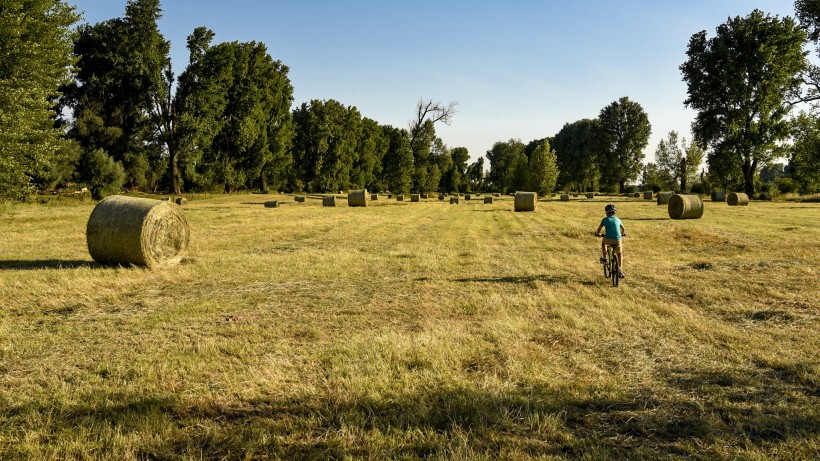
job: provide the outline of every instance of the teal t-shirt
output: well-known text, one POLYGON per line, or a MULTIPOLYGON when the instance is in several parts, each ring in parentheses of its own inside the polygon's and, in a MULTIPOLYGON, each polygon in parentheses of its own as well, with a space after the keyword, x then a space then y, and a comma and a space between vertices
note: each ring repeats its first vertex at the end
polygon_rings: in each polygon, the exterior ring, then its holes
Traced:
POLYGON ((620 230, 622 224, 620 218, 613 216, 603 218, 600 225, 605 228, 605 237, 611 239, 620 240, 622 237, 620 230))

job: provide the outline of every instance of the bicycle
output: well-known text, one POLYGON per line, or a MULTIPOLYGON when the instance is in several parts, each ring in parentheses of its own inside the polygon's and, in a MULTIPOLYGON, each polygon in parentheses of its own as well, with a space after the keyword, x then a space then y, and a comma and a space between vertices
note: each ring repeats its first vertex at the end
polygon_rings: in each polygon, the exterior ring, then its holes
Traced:
MULTIPOLYGON (((606 261, 602 263, 605 278, 611 278, 613 287, 618 287, 620 279, 620 267, 618 261, 616 249, 620 246, 617 244, 608 245, 606 261)), ((596 234, 597 237, 604 237, 604 235, 596 234)))

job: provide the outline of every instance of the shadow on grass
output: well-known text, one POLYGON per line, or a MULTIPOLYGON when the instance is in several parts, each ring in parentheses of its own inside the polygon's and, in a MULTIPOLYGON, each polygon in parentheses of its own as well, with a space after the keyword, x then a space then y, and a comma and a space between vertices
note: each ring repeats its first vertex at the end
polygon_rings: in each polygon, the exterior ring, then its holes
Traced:
POLYGON ((533 276, 513 277, 515 276, 499 277, 474 277, 453 279, 452 281, 462 283, 497 283, 520 284, 528 284, 539 281, 551 284, 567 284, 571 282, 570 278, 564 275, 531 275, 533 276))
POLYGON ((64 260, 50 259, 48 260, 6 260, 0 261, 0 270, 33 270, 56 269, 98 268, 103 266, 93 261, 83 260, 64 260))
POLYGON ((309 395, 299 398, 272 398, 249 400, 187 400, 176 395, 152 397, 125 394, 92 396, 81 404, 61 406, 44 401, 20 405, 5 405, 0 412, 0 421, 18 428, 20 440, 7 439, 0 453, 26 438, 23 434, 37 432, 44 444, 64 444, 48 447, 49 453, 59 453, 68 446, 96 448, 95 442, 115 434, 141 459, 170 459, 190 457, 205 459, 233 459, 263 457, 291 459, 395 458, 412 459, 472 453, 491 460, 513 452, 529 457, 546 456, 593 459, 652 459, 699 456, 711 459, 729 459, 748 456, 750 450, 763 457, 780 453, 778 445, 789 442, 808 451, 820 433, 820 421, 811 399, 774 402, 777 394, 789 386, 781 381, 767 382, 774 387, 768 394, 746 393, 744 377, 705 373, 674 381, 675 388, 704 390, 711 385, 735 400, 695 394, 652 395, 651 390, 615 398, 591 388, 584 398, 577 387, 517 387, 494 392, 463 382, 408 392, 377 396, 364 392, 357 398, 332 393, 309 395), (44 427, 35 425, 43 414, 50 415, 44 427))
POLYGON ((671 219, 667 217, 662 219, 661 217, 655 218, 633 218, 629 217, 631 218, 625 218, 626 221, 668 221, 671 219))

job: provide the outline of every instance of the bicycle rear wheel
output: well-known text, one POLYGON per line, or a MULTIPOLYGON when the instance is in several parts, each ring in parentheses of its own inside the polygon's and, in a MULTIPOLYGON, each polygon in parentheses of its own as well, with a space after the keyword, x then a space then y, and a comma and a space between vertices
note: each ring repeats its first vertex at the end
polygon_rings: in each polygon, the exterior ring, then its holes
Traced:
POLYGON ((620 270, 618 260, 616 255, 613 250, 612 261, 612 265, 610 273, 611 278, 613 287, 618 287, 620 278, 619 273, 620 275, 620 270))

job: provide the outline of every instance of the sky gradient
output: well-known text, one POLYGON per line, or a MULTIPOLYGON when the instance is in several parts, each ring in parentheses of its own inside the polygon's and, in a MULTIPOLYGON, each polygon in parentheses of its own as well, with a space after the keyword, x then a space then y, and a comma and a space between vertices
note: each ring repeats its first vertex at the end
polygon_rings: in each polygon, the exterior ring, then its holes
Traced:
MULTIPOLYGON (((420 98, 459 103, 451 126, 437 126, 437 133, 449 147, 465 146, 474 161, 497 142, 519 137, 523 142, 555 135, 565 123, 596 117, 603 107, 625 95, 642 105, 653 127, 644 162, 653 161, 656 145, 672 129, 689 139, 694 112, 684 107, 686 88, 678 68, 684 62, 689 37, 702 29, 713 37, 715 28, 732 16, 746 16, 755 8, 774 15, 794 15, 793 0, 707 0, 545 1, 483 2, 453 0, 394 2, 371 0, 358 1, 164 0, 160 30, 172 45, 171 58, 177 76, 187 66, 186 38, 196 26, 205 26, 216 32, 214 43, 229 41, 254 41, 266 43, 271 56, 289 66, 295 106, 314 99, 335 99, 382 124, 406 127, 420 98)), ((69 0, 83 15, 83 21, 93 23, 124 15, 126 0, 69 0)))

